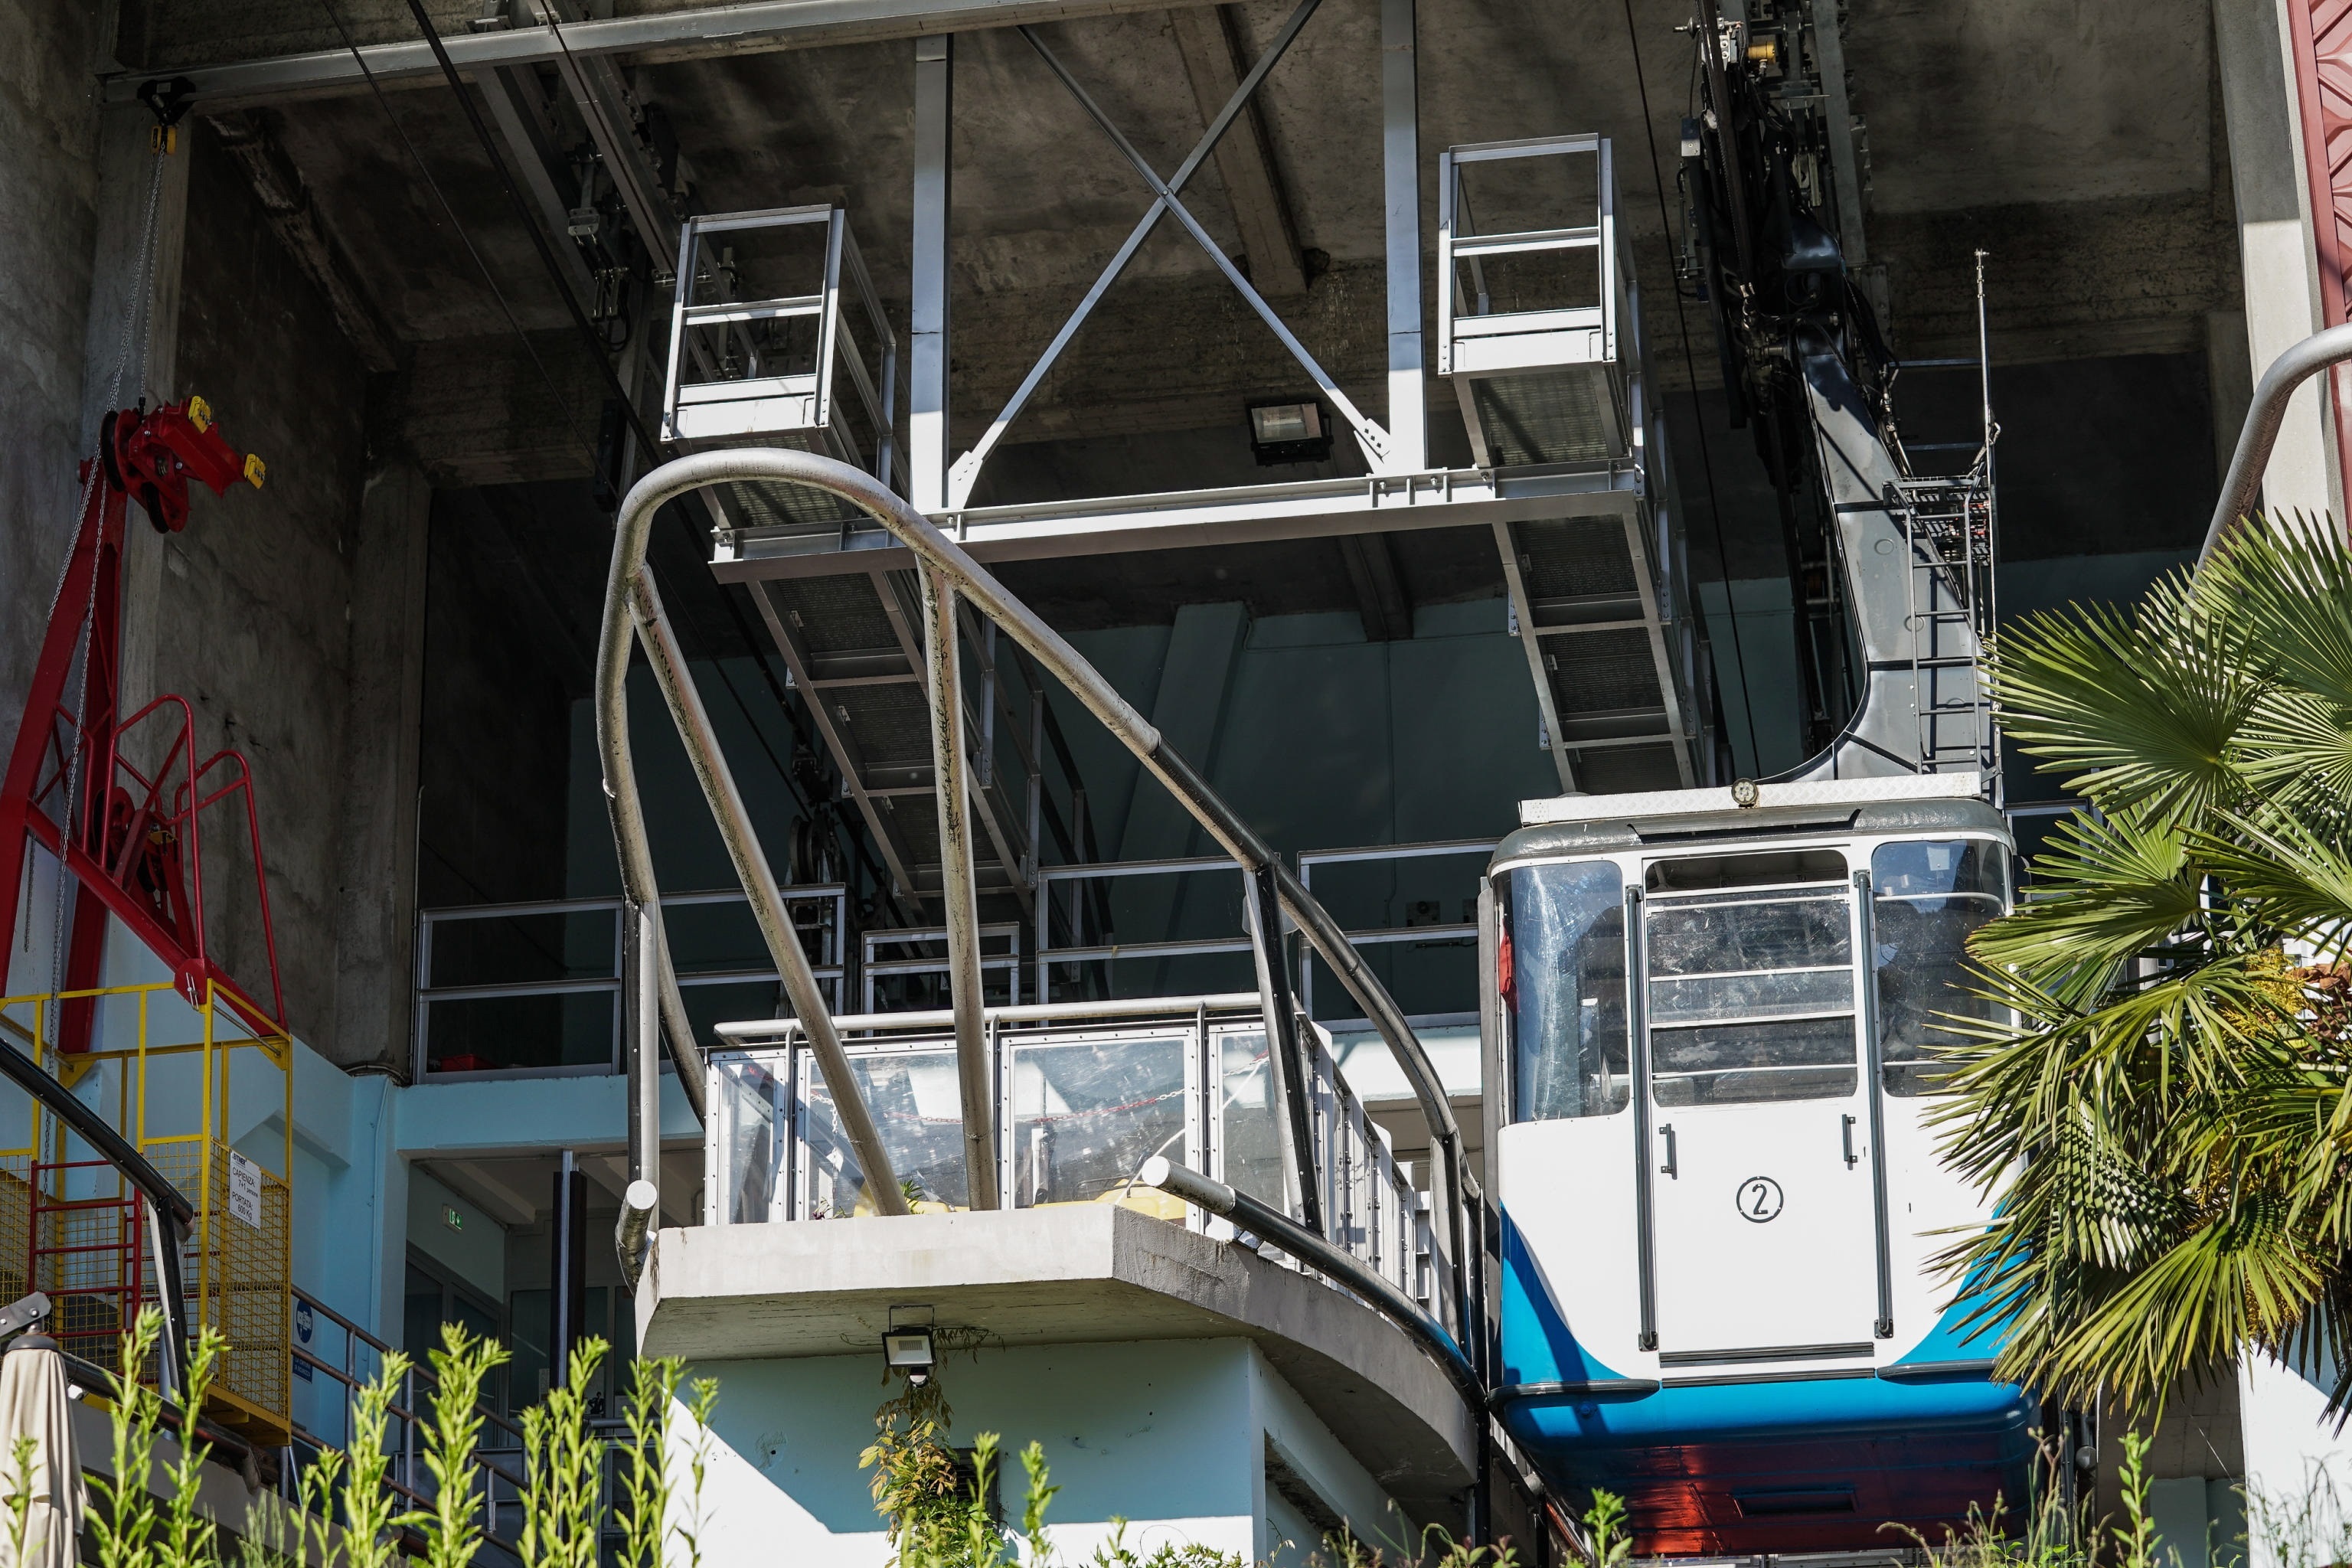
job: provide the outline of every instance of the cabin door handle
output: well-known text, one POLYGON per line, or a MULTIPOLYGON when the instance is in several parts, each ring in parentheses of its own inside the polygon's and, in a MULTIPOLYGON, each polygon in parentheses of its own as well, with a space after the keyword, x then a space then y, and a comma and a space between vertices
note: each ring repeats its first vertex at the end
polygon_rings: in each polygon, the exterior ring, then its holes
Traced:
POLYGON ((1660 1168, 1661 1173, 1678 1180, 1678 1164, 1675 1130, 1671 1124, 1664 1124, 1660 1129, 1665 1146, 1665 1162, 1660 1168))
POLYGON ((1851 1114, 1842 1116, 1843 1152, 1844 1163, 1850 1169, 1858 1163, 1858 1157, 1854 1148, 1853 1132, 1858 1120, 1851 1114))

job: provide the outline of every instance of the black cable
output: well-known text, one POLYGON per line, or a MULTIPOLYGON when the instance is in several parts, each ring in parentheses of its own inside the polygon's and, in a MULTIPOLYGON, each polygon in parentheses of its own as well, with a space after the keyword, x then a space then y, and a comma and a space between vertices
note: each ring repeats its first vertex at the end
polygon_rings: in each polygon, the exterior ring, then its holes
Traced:
MULTIPOLYGON (((514 177, 503 155, 420 0, 409 0, 409 8, 452 91, 463 110, 479 144, 507 195, 509 203, 530 240, 552 287, 562 300, 578 334, 588 346, 592 359, 638 440, 648 452, 666 458, 673 455, 667 444, 659 440, 645 419, 607 356, 604 344, 572 289, 553 249, 514 177)), ((791 719, 792 710, 788 695, 759 652, 759 642, 741 606, 722 584, 718 594, 744 647, 751 654, 775 702, 791 719)), ((705 645, 698 650, 705 659, 719 668, 722 681, 741 707, 742 700, 720 659, 705 645)), ((865 863, 880 885, 890 881, 857 836, 853 835, 860 861, 865 863)), ((761 736, 761 744, 798 799, 800 794, 784 764, 777 758, 755 722, 751 723, 755 734, 761 736)), ((701 552, 703 541, 691 523, 679 512, 677 518, 698 556, 701 552)), ((594 453, 583 442, 583 449, 589 450, 592 470, 595 466, 594 453)), ((796 721, 793 728, 805 740, 796 721)), ((702 642, 698 626, 695 641, 702 642)), ((647 571, 656 570, 648 560, 647 571)), ((656 573, 657 588, 660 575, 656 573)))
MULTIPOLYGON (((1726 592, 1727 608, 1750 742, 1751 766, 1760 772, 1760 737, 1757 728, 1746 660, 1729 571, 1730 565, 1702 407, 1698 399, 1695 355, 1678 280, 1672 295, 1694 401, 1694 428, 1697 437, 1720 574, 1726 592)), ((1662 168, 1642 64, 1631 0, 1622 0, 1653 173, 1654 192, 1661 219, 1663 241, 1668 246, 1671 267, 1673 229, 1664 201, 1662 168)), ((1697 603, 1703 628, 1706 623, 1704 603, 1697 603)))

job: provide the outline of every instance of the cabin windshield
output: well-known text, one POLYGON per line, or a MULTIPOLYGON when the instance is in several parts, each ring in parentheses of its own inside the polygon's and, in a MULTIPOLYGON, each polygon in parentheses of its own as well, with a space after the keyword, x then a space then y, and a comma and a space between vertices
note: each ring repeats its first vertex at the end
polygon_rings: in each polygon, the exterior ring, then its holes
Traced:
POLYGON ((1611 1115, 1630 1103, 1631 1072, 1626 1043, 1624 895, 1621 873, 1612 862, 1523 866, 1508 873, 1508 918, 1497 977, 1512 1025, 1515 1120, 1534 1121, 1611 1115))
POLYGON ((1974 991, 1982 984, 1969 975, 1965 943, 1970 931, 2006 908, 2005 859, 2000 845, 1980 840, 1894 842, 1878 847, 1873 856, 1874 963, 1877 967, 1884 1084, 1887 1094, 1910 1097, 1936 1091, 1946 1073, 1938 1054, 1958 1043, 1967 1020, 1995 1021, 2001 1010, 1974 991))

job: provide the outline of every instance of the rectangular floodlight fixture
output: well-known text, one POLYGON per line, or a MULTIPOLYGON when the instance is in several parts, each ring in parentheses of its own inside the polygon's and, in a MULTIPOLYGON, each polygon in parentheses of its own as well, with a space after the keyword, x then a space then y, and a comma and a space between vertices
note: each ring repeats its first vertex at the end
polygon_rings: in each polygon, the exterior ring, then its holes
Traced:
POLYGON ((884 1334, 883 1342, 887 1367, 905 1372, 918 1382, 927 1377, 935 1364, 936 1359, 932 1329, 928 1326, 892 1329, 884 1334))
POLYGON ((1328 416, 1318 400, 1251 404, 1247 408, 1253 453, 1260 466, 1327 460, 1332 451, 1333 438, 1328 416))

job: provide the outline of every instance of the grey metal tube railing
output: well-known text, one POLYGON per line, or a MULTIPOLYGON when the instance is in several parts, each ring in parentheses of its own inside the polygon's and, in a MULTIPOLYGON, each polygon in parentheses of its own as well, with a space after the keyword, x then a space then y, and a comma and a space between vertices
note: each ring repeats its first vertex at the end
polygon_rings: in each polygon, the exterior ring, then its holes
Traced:
MULTIPOLYGON (((906 500, 861 469, 830 458, 782 448, 760 447, 709 452, 677 458, 646 473, 625 497, 616 528, 614 586, 608 588, 605 638, 600 646, 599 729, 607 752, 607 792, 614 789, 609 727, 619 729, 618 763, 626 769, 625 710, 621 701, 621 670, 606 670, 622 584, 637 574, 654 512, 664 503, 710 484, 761 480, 804 485, 846 500, 876 519, 927 566, 938 572, 1069 689, 1246 871, 1271 867, 1283 908, 1381 1035, 1414 1091, 1437 1151, 1456 1301, 1465 1317, 1474 1309, 1466 1295, 1465 1206, 1478 1192, 1464 1159, 1462 1134, 1437 1071, 1397 1005, 1360 960, 1343 931, 1280 858, 1082 655, 906 500)), ((626 784, 632 808, 626 818, 615 805, 615 831, 635 833, 635 849, 625 848, 625 877, 632 852, 643 858, 648 890, 652 878, 632 778, 626 784)), ((811 997, 793 1002, 815 1036, 833 1032, 811 982, 811 997)))
POLYGON ((1481 1380, 1458 1342, 1441 1323, 1400 1289, 1353 1256, 1261 1202, 1157 1154, 1145 1162, 1136 1179, 1141 1184, 1171 1194, 1270 1242, 1351 1290, 1393 1321, 1432 1355, 1483 1423, 1486 1397, 1481 1380))
MULTIPOLYGON (((662 502, 697 485, 658 485, 665 474, 708 458, 688 458, 657 468, 633 487, 619 513, 600 635, 596 682, 598 738, 607 800, 626 893, 641 905, 658 910, 659 896, 631 757, 625 685, 632 636, 641 642, 787 994, 803 1021, 845 1132, 866 1178, 867 1193, 878 1215, 904 1215, 908 1209, 898 1179, 855 1079, 821 991, 783 906, 782 895, 696 689, 683 653, 644 564, 653 519, 662 502)), ((685 1015, 667 943, 657 943, 662 1011, 682 1086, 699 1120, 705 1115, 706 1070, 685 1015)))
POLYGON ((2352 323, 2330 328, 2304 339, 2281 354, 2264 373, 2257 387, 2198 559, 2201 569, 2229 531, 2249 510, 2259 489, 2290 400, 2301 384, 2320 371, 2352 359, 2352 323))

